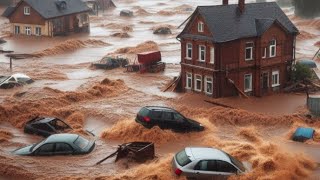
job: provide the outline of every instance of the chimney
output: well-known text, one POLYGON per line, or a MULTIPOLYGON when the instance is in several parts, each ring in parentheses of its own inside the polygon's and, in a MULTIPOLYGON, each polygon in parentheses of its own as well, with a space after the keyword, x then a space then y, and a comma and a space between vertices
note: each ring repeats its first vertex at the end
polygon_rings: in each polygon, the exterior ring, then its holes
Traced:
POLYGON ((228 5, 230 3, 228 1, 230 0, 223 0, 223 5, 228 5))
POLYGON ((243 13, 245 8, 245 0, 238 0, 238 7, 241 13, 243 13))

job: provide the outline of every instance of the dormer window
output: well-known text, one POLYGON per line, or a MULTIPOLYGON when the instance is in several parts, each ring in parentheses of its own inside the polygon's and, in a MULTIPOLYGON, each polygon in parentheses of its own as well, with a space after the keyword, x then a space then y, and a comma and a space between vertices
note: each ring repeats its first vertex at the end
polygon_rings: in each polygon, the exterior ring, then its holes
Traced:
POLYGON ((204 23, 202 22, 198 22, 198 32, 204 32, 204 23))
POLYGON ((25 8, 24 6, 24 15, 30 15, 30 7, 26 6, 25 8))

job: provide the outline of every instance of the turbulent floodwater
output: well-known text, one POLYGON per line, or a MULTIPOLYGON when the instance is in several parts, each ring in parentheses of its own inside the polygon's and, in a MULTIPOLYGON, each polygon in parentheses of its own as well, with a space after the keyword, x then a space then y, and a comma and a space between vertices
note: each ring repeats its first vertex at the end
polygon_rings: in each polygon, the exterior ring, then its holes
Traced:
MULTIPOLYGON (((30 85, 9 90, 0 90, 0 178, 27 179, 95 179, 176 179, 171 170, 171 159, 174 153, 187 146, 209 146, 221 148, 243 161, 251 162, 253 171, 241 177, 231 177, 231 179, 315 179, 320 176, 319 170, 320 156, 318 152, 320 136, 314 141, 303 143, 294 143, 289 139, 297 126, 311 126, 320 132, 320 122, 305 118, 305 96, 300 94, 283 94, 262 98, 241 99, 236 97, 222 99, 218 102, 235 107, 236 109, 217 107, 204 101, 207 97, 194 94, 180 94, 161 91, 180 71, 180 43, 174 38, 182 29, 176 29, 193 11, 197 5, 210 5, 221 4, 221 0, 157 0, 153 1, 135 0, 115 0, 117 8, 100 15, 91 17, 91 29, 89 34, 76 34, 64 37, 47 38, 43 37, 14 37, 9 35, 8 23, 6 19, 0 18, 0 36, 8 42, 0 47, 5 50, 13 50, 18 53, 34 54, 36 58, 14 61, 13 72, 23 72, 37 81, 30 85), (42 138, 23 134, 22 127, 27 120, 38 115, 58 117, 64 119, 79 133, 89 130, 97 136, 97 146, 92 153, 84 156, 50 157, 21 157, 10 154, 13 150, 24 145, 37 142, 42 138), (146 129, 134 122, 135 115, 141 107, 147 105, 160 105, 174 107, 185 115, 198 121, 205 125, 206 131, 199 133, 179 134, 158 128, 146 129), (144 74, 128 73, 123 69, 116 69, 108 71, 93 69, 90 64, 106 55, 127 56, 133 63, 137 52, 161 49, 164 61, 168 63, 165 72, 154 74, 144 74), (126 160, 122 160, 116 163, 111 159, 97 166, 93 164, 113 152, 121 142, 136 141, 150 141, 155 143, 157 158, 144 164, 139 164, 126 160), (153 35, 153 29, 160 26, 170 27, 173 35, 153 35), (134 11, 134 17, 130 18, 119 17, 119 12, 125 8, 134 11)), ((292 6, 283 9, 302 32, 297 41, 297 58, 309 58, 313 56, 320 40, 320 19, 307 20, 294 16, 292 6)), ((8 59, 0 53, 0 74, 10 74, 8 59)), ((230 3, 236 3, 236 0, 230 0, 230 3)))

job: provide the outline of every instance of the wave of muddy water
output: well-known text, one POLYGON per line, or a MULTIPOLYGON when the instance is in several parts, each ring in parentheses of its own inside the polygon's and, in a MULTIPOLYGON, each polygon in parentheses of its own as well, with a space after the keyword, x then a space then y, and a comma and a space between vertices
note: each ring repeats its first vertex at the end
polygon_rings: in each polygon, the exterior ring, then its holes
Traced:
MULTIPOLYGON (((289 140, 289 136, 297 125, 314 127, 320 130, 320 123, 310 122, 303 117, 305 100, 304 95, 280 95, 258 99, 253 98, 248 100, 233 98, 222 99, 218 101, 241 109, 233 110, 214 106, 203 102, 206 97, 193 94, 182 95, 170 92, 163 93, 161 89, 175 76, 179 75, 180 43, 174 38, 182 29, 176 29, 193 11, 197 5, 221 4, 220 0, 207 1, 177 0, 157 0, 153 1, 133 0, 116 0, 117 8, 97 17, 91 16, 91 34, 77 34, 65 37, 48 38, 38 37, 8 37, 8 23, 4 18, 0 18, 0 36, 9 42, 0 46, 4 49, 22 53, 46 52, 39 58, 14 61, 13 72, 25 72, 37 81, 33 84, 11 90, 0 90, 0 166, 0 177, 19 179, 95 179, 175 179, 171 169, 171 159, 174 153, 187 146, 212 146, 221 148, 242 160, 253 163, 253 171, 239 179, 315 179, 320 176, 319 170, 315 163, 320 163, 320 157, 318 151, 319 143, 296 143, 289 140), (21 146, 39 141, 40 137, 25 135, 22 130, 23 125, 27 119, 36 115, 57 116, 64 119, 80 132, 87 129, 97 135, 97 148, 90 154, 82 156, 32 157, 23 157, 12 155, 11 151, 21 146), (123 68, 108 71, 91 69, 90 64, 108 54, 112 54, 121 48, 133 47, 133 51, 137 50, 136 46, 147 41, 153 41, 163 53, 163 60, 169 64, 165 72, 156 74, 145 74, 125 73, 123 68), (199 133, 179 134, 154 128, 150 130, 144 129, 133 121, 139 108, 146 105, 167 105, 177 108, 185 115, 201 122, 206 126, 206 131, 199 133), (123 160, 117 163, 111 159, 97 166, 93 164, 108 155, 116 149, 118 144, 134 140, 151 141, 155 143, 158 158, 145 164, 137 164, 123 160), (163 36, 153 35, 152 28, 163 25, 171 27, 173 34, 163 36), (133 10, 135 16, 131 18, 118 17, 121 9, 133 10), (112 37, 112 34, 128 32, 129 38, 112 37), (106 43, 95 45, 80 45, 88 40, 106 43), (110 84, 98 84, 106 78, 110 79, 110 84), (65 43, 68 39, 74 42, 71 47, 65 43), (122 80, 112 85, 118 79, 122 80), (275 101, 278 105, 272 106, 275 101)), ((304 20, 294 16, 292 7, 283 9, 298 27, 307 33, 298 40, 298 58, 310 57, 317 48, 314 44, 320 40, 320 32, 317 28, 319 20, 304 20)), ((6 58, 0 53, 0 74, 10 74, 6 58)), ((118 54, 127 56, 134 61, 134 54, 118 54)), ((148 49, 149 46, 142 46, 141 49, 148 49)), ((237 0, 230 0, 234 4, 237 0)))

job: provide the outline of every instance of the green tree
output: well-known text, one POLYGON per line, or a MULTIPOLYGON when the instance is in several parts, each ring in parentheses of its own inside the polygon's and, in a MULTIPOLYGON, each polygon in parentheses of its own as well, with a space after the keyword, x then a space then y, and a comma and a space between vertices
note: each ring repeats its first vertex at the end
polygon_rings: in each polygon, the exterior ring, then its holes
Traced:
POLYGON ((312 72, 310 68, 305 65, 298 63, 294 65, 292 73, 292 80, 295 82, 299 81, 303 81, 307 79, 310 79, 312 76, 312 72))

